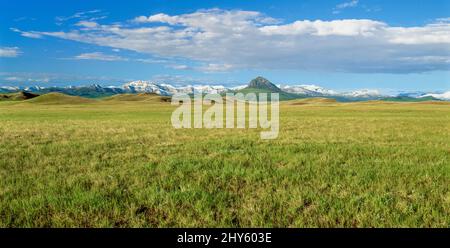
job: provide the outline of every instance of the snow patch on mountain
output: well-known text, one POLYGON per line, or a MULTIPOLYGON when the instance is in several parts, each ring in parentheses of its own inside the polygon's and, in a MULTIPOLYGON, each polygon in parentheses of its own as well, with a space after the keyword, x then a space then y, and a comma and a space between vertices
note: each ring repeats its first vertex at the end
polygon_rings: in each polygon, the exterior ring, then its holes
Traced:
POLYGON ((12 92, 20 90, 19 87, 5 86, 0 86, 0 91, 5 92, 12 92))
POLYGON ((284 91, 290 93, 301 94, 315 96, 337 95, 338 93, 332 90, 329 90, 319 86, 315 85, 293 85, 291 86, 287 85, 285 86, 281 86, 280 88, 284 91))
POLYGON ((336 91, 327 89, 320 86, 314 85, 288 85, 280 87, 284 91, 290 93, 298 94, 310 96, 340 96, 356 98, 376 98, 382 96, 378 90, 364 89, 341 93, 336 91))
POLYGON ((378 90, 368 89, 364 89, 362 90, 358 90, 350 92, 342 93, 343 96, 359 98, 366 98, 381 97, 382 95, 378 90))
POLYGON ((27 91, 31 92, 38 91, 45 89, 45 87, 37 86, 37 85, 35 86, 25 87, 24 90, 27 91))
POLYGON ((438 94, 440 93, 433 93, 425 94, 419 97, 419 98, 426 97, 430 96, 435 98, 437 99, 444 100, 448 100, 446 101, 450 100, 450 91, 448 91, 446 92, 438 94))
POLYGON ((248 86, 246 85, 241 85, 239 86, 231 87, 230 90, 235 91, 241 90, 246 88, 248 86))
POLYGON ((124 84, 123 87, 126 90, 132 92, 139 92, 154 93, 162 95, 172 95, 178 93, 183 93, 187 94, 200 93, 212 94, 223 93, 229 90, 223 86, 198 85, 191 85, 180 87, 175 87, 169 84, 161 83, 157 83, 148 81, 144 81, 138 80, 140 81, 135 81, 124 84))

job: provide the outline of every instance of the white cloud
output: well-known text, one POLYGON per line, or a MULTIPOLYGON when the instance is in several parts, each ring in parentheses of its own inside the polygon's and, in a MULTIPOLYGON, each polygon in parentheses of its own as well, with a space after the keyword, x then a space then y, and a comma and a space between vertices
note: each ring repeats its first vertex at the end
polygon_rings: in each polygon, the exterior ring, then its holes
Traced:
POLYGON ((214 26, 221 23, 226 26, 231 26, 238 23, 243 24, 247 23, 249 20, 253 20, 256 25, 256 23, 267 24, 273 24, 281 22, 274 18, 269 17, 255 11, 244 11, 240 10, 226 11, 219 9, 211 9, 207 10, 202 10, 189 14, 187 14, 172 16, 162 13, 157 14, 146 17, 146 16, 135 17, 134 22, 141 23, 156 23, 154 22, 166 23, 172 25, 179 25, 201 27, 206 28, 214 26))
POLYGON ((438 23, 449 23, 450 21, 450 17, 445 17, 443 18, 437 18, 436 21, 438 23))
POLYGON ((14 83, 27 83, 25 82, 34 83, 36 82, 41 83, 47 83, 51 80, 50 79, 49 77, 44 75, 45 74, 32 74, 37 77, 30 76, 31 74, 29 73, 22 73, 12 74, 6 73, 5 76, 1 75, 0 76, 0 80, 9 82, 14 83))
POLYGON ((4 80, 9 81, 14 81, 14 82, 18 81, 22 81, 24 79, 14 76, 10 76, 12 77, 8 77, 4 78, 4 80))
POLYGON ((450 44, 450 23, 437 23, 435 24, 430 24, 426 26, 422 27, 412 27, 408 28, 400 27, 394 27, 388 28, 388 34, 390 42, 400 44, 418 45, 423 44, 450 44))
POLYGON ((0 83, 14 84, 16 86, 28 86, 37 85, 46 87, 59 86, 67 86, 67 84, 84 84, 88 85, 94 82, 101 82, 111 84, 116 84, 123 83, 127 81, 131 81, 134 79, 114 78, 102 76, 100 77, 90 76, 86 76, 75 74, 50 73, 44 72, 0 72, 0 83))
POLYGON ((319 20, 315 21, 297 21, 293 23, 285 25, 266 26, 259 29, 267 35, 272 35, 276 34, 281 35, 305 35, 328 36, 332 35, 341 36, 371 36, 385 27, 387 25, 379 21, 365 20, 359 20, 352 19, 346 20, 323 21, 319 20))
POLYGON ((197 69, 204 72, 210 72, 208 73, 217 72, 224 72, 229 71, 234 68, 233 67, 233 66, 229 64, 222 64, 210 63, 204 66, 198 67, 197 69))
POLYGON ((359 1, 360 0, 353 0, 349 2, 345 2, 337 5, 336 8, 339 9, 343 9, 347 8, 356 7, 358 5, 359 1))
POLYGON ((95 22, 91 21, 80 21, 75 24, 77 26, 88 28, 94 28, 98 26, 99 25, 95 22))
POLYGON ((139 58, 141 59, 136 59, 133 61, 142 62, 140 63, 155 64, 166 64, 170 62, 169 60, 163 59, 144 58, 139 58))
POLYGON ((103 54, 104 53, 98 52, 94 52, 92 53, 85 53, 75 56, 74 59, 81 60, 91 60, 110 61, 123 61, 128 60, 119 56, 103 54))
POLYGON ((289 23, 280 23, 280 21, 255 11, 227 10, 211 9, 213 10, 201 10, 190 14, 176 15, 159 14, 134 18, 132 22, 108 24, 91 23, 68 31, 28 31, 35 34, 54 37, 123 50, 129 50, 165 59, 178 58, 204 65, 196 69, 206 72, 219 72, 228 70, 251 69, 286 69, 355 72, 409 73, 436 70, 450 70, 450 23, 437 22, 423 26, 411 27, 391 26, 381 21, 361 19, 350 19, 326 21, 320 20, 300 20, 289 23), (437 56, 441 59, 423 59, 437 56))
POLYGON ((16 28, 10 28, 10 30, 14 32, 19 33, 24 37, 38 39, 42 38, 42 35, 37 32, 28 32, 20 30, 16 28))
POLYGON ((22 53, 18 47, 0 47, 0 57, 6 57, 10 58, 17 57, 22 53))
POLYGON ((101 13, 101 10, 96 9, 94 10, 84 11, 78 12, 70 16, 59 16, 55 18, 57 20, 55 21, 62 22, 67 21, 73 19, 83 19, 91 17, 92 15, 101 13))
POLYGON ((173 65, 169 65, 166 67, 171 68, 177 70, 187 70, 192 69, 187 65, 181 65, 175 64, 173 65))
POLYGON ((184 74, 179 75, 169 74, 170 75, 164 74, 160 75, 155 75, 151 77, 150 81, 153 81, 165 83, 169 83, 174 86, 200 85, 233 85, 239 83, 235 81, 223 80, 219 80, 218 81, 216 77, 210 77, 206 76, 200 77, 193 77, 189 75, 182 75, 184 74))
POLYGON ((359 0, 351 0, 353 1, 346 2, 336 5, 336 6, 333 10, 333 14, 338 14, 344 9, 357 7, 359 3, 359 0))
POLYGON ((158 14, 151 16, 148 17, 144 16, 140 16, 135 18, 134 21, 140 23, 146 23, 157 22, 168 23, 173 25, 178 23, 178 19, 177 17, 173 17, 160 13, 162 14, 158 14))

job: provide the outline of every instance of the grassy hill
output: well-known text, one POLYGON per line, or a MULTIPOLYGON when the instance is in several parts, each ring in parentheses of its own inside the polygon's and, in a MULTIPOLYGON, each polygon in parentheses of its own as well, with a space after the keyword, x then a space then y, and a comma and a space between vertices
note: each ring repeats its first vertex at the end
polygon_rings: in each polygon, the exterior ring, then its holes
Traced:
POLYGON ((67 95, 76 96, 87 98, 102 98, 124 93, 123 90, 122 90, 115 88, 107 88, 101 87, 97 85, 91 85, 89 86, 83 86, 66 88, 56 87, 45 88, 35 92, 33 93, 42 94, 55 93, 59 93, 67 95))
POLYGON ((2 94, 0 94, 0 101, 21 101, 30 99, 40 96, 37 94, 35 94, 27 92, 21 91, 21 92, 2 94))
POLYGON ((131 101, 144 101, 165 102, 169 102, 171 101, 171 97, 163 96, 153 93, 141 93, 137 94, 120 94, 116 95, 106 98, 102 99, 105 101, 118 101, 122 102, 122 101, 126 102, 131 101))
POLYGON ((30 103, 45 104, 79 104, 92 103, 97 101, 91 99, 75 96, 66 95, 61 93, 52 92, 52 93, 45 94, 26 101, 26 102, 30 103))
POLYGON ((333 104, 338 103, 337 100, 330 98, 325 98, 317 97, 315 98, 309 98, 293 100, 288 102, 289 104, 293 105, 297 105, 314 104, 333 104))

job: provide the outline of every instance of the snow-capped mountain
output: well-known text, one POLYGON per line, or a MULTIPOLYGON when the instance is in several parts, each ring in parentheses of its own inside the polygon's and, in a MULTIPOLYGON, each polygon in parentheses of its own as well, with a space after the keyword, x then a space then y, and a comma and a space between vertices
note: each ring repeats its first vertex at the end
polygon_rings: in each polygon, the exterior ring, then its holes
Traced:
POLYGON ((450 91, 445 92, 440 94, 438 93, 433 93, 425 94, 419 97, 419 98, 426 97, 430 96, 437 99, 449 101, 450 99, 450 91))
POLYGON ((364 89, 362 90, 358 90, 350 92, 346 92, 339 95, 350 97, 361 98, 366 98, 381 97, 382 95, 378 90, 364 89))
POLYGON ((417 91, 413 92, 400 92, 395 95, 395 96, 402 97, 419 98, 432 97, 436 99, 443 100, 447 101, 450 100, 450 91, 444 92, 430 92, 417 91))
POLYGON ((127 91, 134 93, 139 92, 154 93, 162 95, 170 95, 170 93, 166 91, 165 87, 162 87, 153 82, 145 81, 137 80, 139 81, 134 81, 124 84, 123 87, 124 90, 127 91))
POLYGON ((162 83, 158 83, 147 81, 142 81, 138 80, 140 81, 135 81, 127 83, 123 85, 123 89, 130 92, 137 92, 154 93, 162 95, 172 95, 178 93, 184 93, 188 94, 197 93, 205 93, 210 94, 223 93, 229 90, 223 86, 198 85, 192 85, 180 87, 175 87, 169 84, 162 83))
MULTIPOLYGON (((0 93, 10 93, 19 91, 23 91, 41 94, 45 94, 51 92, 59 92, 67 94, 88 97, 104 97, 117 94, 130 93, 153 93, 161 95, 168 96, 178 93, 192 94, 197 93, 213 94, 218 93, 235 92, 251 86, 251 84, 232 87, 228 87, 212 85, 198 85, 176 86, 166 83, 139 80, 126 83, 121 86, 102 86, 99 84, 92 84, 88 86, 44 87, 38 86, 22 87, 0 86, 0 93)), ((418 99, 426 97, 430 97, 441 100, 450 101, 450 91, 444 92, 422 92, 418 91, 414 92, 401 92, 385 94, 380 93, 378 90, 366 89, 344 92, 340 92, 324 88, 320 86, 303 84, 299 85, 289 85, 277 86, 272 84, 271 86, 276 87, 276 91, 289 93, 295 97, 296 93, 300 97, 328 97, 351 101, 377 99, 394 98, 402 98, 418 99)), ((264 80, 259 82, 252 79, 255 88, 261 86, 264 80)))
POLYGON ((15 92, 19 90, 21 89, 19 87, 5 86, 0 86, 0 92, 15 92))
POLYGON ((279 87, 284 91, 290 93, 301 94, 315 96, 337 95, 338 93, 332 90, 329 90, 319 86, 313 85, 296 85, 290 86, 286 85, 288 86, 283 86, 279 87))
POLYGON ((241 90, 247 87, 247 85, 239 85, 241 86, 237 86, 229 88, 230 90, 235 91, 241 90))
POLYGON ((195 86, 191 86, 183 87, 179 88, 179 93, 201 93, 214 94, 218 94, 223 93, 228 91, 228 89, 223 86, 218 86, 200 85, 193 85, 195 86))
POLYGON ((285 86, 281 86, 281 89, 286 92, 291 93, 310 96, 338 96, 354 98, 377 98, 383 96, 380 92, 376 90, 365 89, 361 90, 357 90, 349 92, 345 92, 341 93, 336 91, 327 89, 320 86, 314 85, 295 85, 291 86, 287 85, 285 86))
POLYGON ((409 92, 406 92, 402 91, 401 92, 397 92, 397 93, 392 95, 402 97, 407 97, 418 98, 428 93, 420 91, 409 92))
POLYGON ((38 91, 45 89, 45 87, 37 86, 37 85, 35 86, 25 87, 24 90, 27 91, 33 92, 38 91))

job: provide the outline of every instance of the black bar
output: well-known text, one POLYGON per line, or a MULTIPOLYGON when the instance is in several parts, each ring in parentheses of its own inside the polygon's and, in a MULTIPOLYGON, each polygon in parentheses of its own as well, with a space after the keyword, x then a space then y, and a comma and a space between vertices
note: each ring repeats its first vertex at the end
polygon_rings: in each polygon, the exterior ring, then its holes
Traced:
POLYGON ((92 244, 122 246, 129 247, 133 245, 147 247, 153 247, 159 244, 165 247, 280 247, 307 247, 321 245, 340 245, 364 247, 368 245, 383 246, 396 244, 401 245, 412 245, 438 243, 442 244, 449 243, 450 239, 449 229, 258 229, 208 229, 189 229, 182 228, 178 229, 0 229, 0 241, 18 245, 26 243, 36 245, 59 246, 68 244, 81 247, 92 244), (185 237, 197 237, 196 242, 186 242, 185 237), (208 243, 203 242, 207 239, 203 235, 211 235, 208 243), (180 237, 184 242, 179 242, 180 237))

